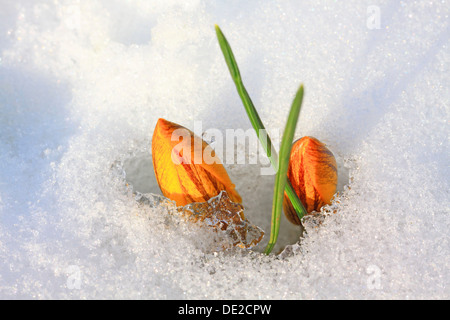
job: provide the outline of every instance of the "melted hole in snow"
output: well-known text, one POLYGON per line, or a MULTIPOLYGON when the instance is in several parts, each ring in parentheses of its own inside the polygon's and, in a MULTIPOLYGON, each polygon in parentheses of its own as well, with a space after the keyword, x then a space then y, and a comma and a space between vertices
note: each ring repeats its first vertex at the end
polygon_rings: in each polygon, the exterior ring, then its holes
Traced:
MULTIPOLYGON (((225 165, 230 178, 235 185, 243 200, 243 204, 246 218, 254 224, 264 230, 265 234, 264 239, 252 250, 259 251, 263 251, 268 242, 270 236, 272 201, 275 175, 260 175, 261 167, 257 165, 235 165, 225 165)), ((133 187, 133 191, 144 194, 149 193, 162 195, 154 173, 151 154, 148 152, 141 152, 127 159, 123 163, 123 169, 126 175, 126 182, 133 187)), ((291 245, 297 243, 302 235, 303 231, 303 227, 290 224, 283 214, 278 240, 273 252, 280 253, 287 245, 291 245)), ((349 172, 342 158, 336 156, 338 168, 338 186, 337 191, 342 192, 349 181, 349 172)))
POLYGON ((133 186, 133 191, 145 194, 146 193, 151 193, 155 194, 162 195, 156 179, 153 167, 151 154, 143 152, 127 159, 123 163, 123 169, 126 174, 126 182, 133 186))
POLYGON ((343 192, 345 189, 345 187, 349 185, 350 181, 350 176, 349 169, 354 166, 354 161, 348 159, 346 160, 341 157, 335 153, 332 153, 335 155, 337 166, 338 173, 337 192, 338 194, 343 192))

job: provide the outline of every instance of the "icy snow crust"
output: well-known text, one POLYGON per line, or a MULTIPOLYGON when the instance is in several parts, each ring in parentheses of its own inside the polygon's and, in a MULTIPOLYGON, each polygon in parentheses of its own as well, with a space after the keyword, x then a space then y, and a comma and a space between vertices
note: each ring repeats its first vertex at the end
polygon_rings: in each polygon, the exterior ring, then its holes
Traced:
POLYGON ((0 298, 141 298, 145 299, 264 298, 314 299, 336 298, 450 298, 448 130, 450 72, 448 3, 444 1, 211 1, 99 1, 16 1, 0 0, 0 298), (165 206, 151 206, 136 200, 137 192, 148 193, 157 189, 151 179, 150 146, 152 132, 159 116, 191 128, 194 121, 201 120, 205 129, 250 128, 248 121, 227 70, 214 34, 214 23, 219 24, 233 47, 247 88, 267 128, 283 128, 292 97, 301 81, 305 86, 305 102, 296 136, 316 136, 335 153, 340 167, 340 195, 321 225, 309 218, 300 242, 301 231, 283 221, 277 253, 290 244, 282 255, 261 255, 270 233, 270 211, 274 176, 260 176, 258 165, 226 165, 243 198, 247 218, 267 232, 264 242, 252 251, 237 249, 214 253, 205 250, 211 235, 168 215, 165 206), (367 21, 374 12, 369 6, 379 8, 380 30, 367 21))

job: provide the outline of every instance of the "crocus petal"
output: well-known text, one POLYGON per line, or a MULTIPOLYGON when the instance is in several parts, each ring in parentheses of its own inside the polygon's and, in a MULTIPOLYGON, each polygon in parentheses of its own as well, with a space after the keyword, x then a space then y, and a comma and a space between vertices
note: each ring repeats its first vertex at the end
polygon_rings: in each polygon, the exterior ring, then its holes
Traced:
MULTIPOLYGON (((327 149, 325 145, 318 140, 312 137, 304 137, 294 142, 291 153, 288 174, 288 178, 292 186, 308 213, 315 211, 319 211, 323 205, 330 204, 332 198, 336 192, 337 182, 337 170, 336 161, 331 151, 327 149)), ((285 214, 289 221, 295 224, 299 225, 300 221, 286 193, 285 194, 283 205, 285 214)))
POLYGON ((202 139, 197 136, 191 131, 182 126, 160 118, 157 123, 153 134, 152 143, 152 156, 154 169, 157 181, 164 196, 175 201, 178 206, 183 206, 190 203, 207 201, 212 197, 217 196, 222 190, 226 191, 233 202, 241 203, 242 199, 236 190, 220 160, 215 154, 211 147, 202 139), (208 155, 207 159, 202 155, 208 155))

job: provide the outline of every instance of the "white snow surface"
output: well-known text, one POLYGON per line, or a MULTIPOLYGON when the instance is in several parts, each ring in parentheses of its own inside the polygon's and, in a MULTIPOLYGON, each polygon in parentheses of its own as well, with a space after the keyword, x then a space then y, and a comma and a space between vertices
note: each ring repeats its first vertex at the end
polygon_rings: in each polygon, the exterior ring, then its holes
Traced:
POLYGON ((60 1, 0 0, 0 298, 5 299, 344 299, 450 299, 449 190, 449 108, 450 96, 449 1, 383 1, 377 0, 321 1, 99 0, 60 1), (269 237, 273 176, 260 176, 258 165, 225 165, 243 198, 247 218, 267 232, 263 243, 253 250, 234 249, 216 253, 206 250, 209 234, 170 216, 162 206, 151 207, 136 201, 135 192, 155 192, 150 159, 152 132, 159 116, 192 128, 194 121, 202 121, 203 129, 251 128, 215 38, 214 23, 219 25, 229 40, 238 61, 244 82, 267 128, 283 129, 291 100, 300 83, 305 85, 305 99, 295 137, 310 135, 322 140, 334 152, 339 164, 340 190, 332 209, 321 224, 306 223, 303 235, 283 217, 279 245, 269 257, 261 253, 269 237), (289 249, 278 255, 287 244, 289 249))

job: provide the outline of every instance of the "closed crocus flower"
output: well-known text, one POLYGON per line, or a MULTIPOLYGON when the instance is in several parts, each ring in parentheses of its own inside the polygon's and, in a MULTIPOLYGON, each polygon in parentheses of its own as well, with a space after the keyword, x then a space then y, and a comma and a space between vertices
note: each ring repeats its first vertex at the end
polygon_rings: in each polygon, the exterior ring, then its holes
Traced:
POLYGON ((242 199, 236 190, 220 160, 215 154, 213 149, 202 139, 189 130, 179 125, 160 118, 157 123, 153 134, 152 143, 152 156, 154 169, 157 181, 164 196, 175 201, 178 206, 183 206, 190 203, 197 202, 206 202, 212 197, 217 196, 222 190, 226 191, 233 202, 241 203, 242 199))
MULTIPOLYGON (((288 171, 288 178, 292 186, 308 213, 315 211, 319 211, 322 206, 329 204, 336 191, 337 183, 337 170, 336 161, 332 153, 318 140, 312 137, 304 137, 294 142, 291 152, 288 171)), ((286 216, 291 223, 299 225, 300 221, 289 199, 285 193, 283 204, 283 208, 286 216)))

